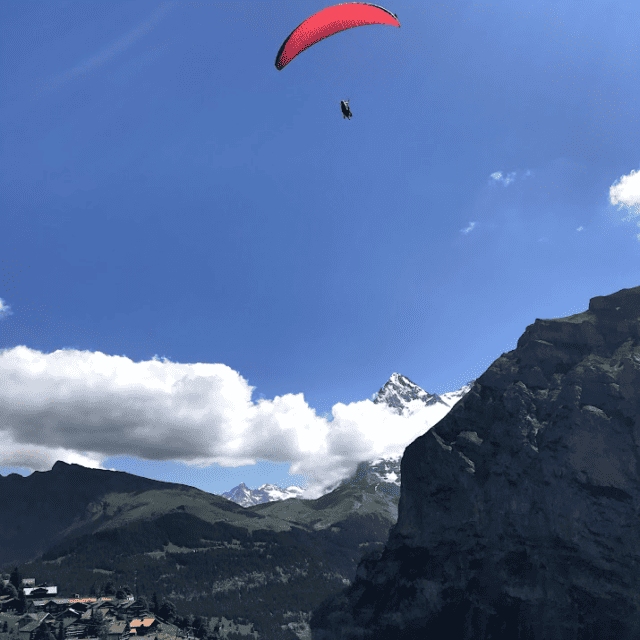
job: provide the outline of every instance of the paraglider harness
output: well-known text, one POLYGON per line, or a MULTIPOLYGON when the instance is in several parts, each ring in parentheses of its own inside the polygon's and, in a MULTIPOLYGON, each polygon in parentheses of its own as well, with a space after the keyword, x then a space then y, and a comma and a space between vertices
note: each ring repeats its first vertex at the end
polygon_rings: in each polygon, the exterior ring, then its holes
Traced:
POLYGON ((349 105, 349 100, 345 100, 347 101, 341 101, 340 104, 343 115, 343 119, 346 118, 350 119, 352 116, 349 105))

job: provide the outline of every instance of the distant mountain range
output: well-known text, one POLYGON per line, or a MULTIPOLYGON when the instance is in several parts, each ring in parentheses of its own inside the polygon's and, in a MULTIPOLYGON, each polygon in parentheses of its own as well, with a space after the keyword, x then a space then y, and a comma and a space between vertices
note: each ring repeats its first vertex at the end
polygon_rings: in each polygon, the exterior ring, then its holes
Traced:
MULTIPOLYGON (((408 415, 425 406, 432 409, 427 412, 426 419, 431 426, 440 420, 471 388, 473 380, 458 390, 439 395, 429 393, 400 373, 393 373, 385 384, 372 398, 373 403, 385 405, 400 415, 408 415)), ((304 491, 301 487, 294 485, 285 488, 272 484, 264 484, 257 489, 250 489, 244 482, 229 491, 219 495, 243 507, 249 507, 270 502, 287 500, 291 498, 300 498, 304 491)), ((354 477, 361 477, 363 473, 372 482, 382 483, 395 485, 399 497, 400 477, 400 457, 389 459, 381 459, 361 463, 354 477)), ((379 490, 385 492, 394 491, 390 486, 379 490)), ((352 478, 343 482, 351 483, 352 478)))
POLYGON ((243 507, 248 507, 268 502, 286 500, 290 498, 299 498, 302 494, 304 490, 297 486, 290 486, 284 489, 276 485, 270 484, 265 484, 254 490, 249 489, 244 482, 227 492, 220 494, 221 496, 238 504, 243 507))
MULTIPOLYGON (((401 456, 360 462, 355 473, 317 500, 300 499, 302 488, 291 486, 284 489, 268 483, 252 491, 243 483, 221 497, 186 485, 148 479, 122 472, 92 469, 58 461, 49 472, 35 472, 26 478, 14 473, 0 479, 0 567, 8 571, 19 565, 22 574, 58 586, 59 594, 89 593, 92 586, 112 578, 119 585, 130 585, 149 598, 153 593, 174 603, 180 615, 224 616, 227 620, 250 621, 257 640, 302 640, 309 638, 308 619, 320 602, 353 582, 360 558, 383 547, 398 516, 401 456)), ((403 376, 394 374, 377 397, 399 413, 415 411, 417 399, 427 405, 425 432, 465 393, 465 389, 440 396, 428 394, 403 376)))

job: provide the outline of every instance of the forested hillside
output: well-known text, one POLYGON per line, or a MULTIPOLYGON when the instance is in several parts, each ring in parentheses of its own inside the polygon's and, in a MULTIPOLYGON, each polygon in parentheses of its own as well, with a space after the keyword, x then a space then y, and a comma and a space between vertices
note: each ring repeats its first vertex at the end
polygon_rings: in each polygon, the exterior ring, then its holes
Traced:
POLYGON ((20 566, 22 575, 37 576, 37 580, 57 585, 60 594, 97 593, 101 580, 111 579, 116 585, 127 584, 135 585, 136 595, 151 597, 154 591, 160 600, 174 602, 177 616, 216 616, 236 620, 249 620, 264 639, 298 637, 280 628, 290 623, 302 622, 324 598, 341 590, 354 579, 358 561, 364 552, 381 547, 388 535, 389 521, 372 514, 364 517, 353 514, 329 529, 310 532, 295 528, 288 531, 248 530, 225 523, 208 523, 188 513, 171 513, 152 520, 134 522, 125 526, 71 538, 52 547, 39 560, 20 566))

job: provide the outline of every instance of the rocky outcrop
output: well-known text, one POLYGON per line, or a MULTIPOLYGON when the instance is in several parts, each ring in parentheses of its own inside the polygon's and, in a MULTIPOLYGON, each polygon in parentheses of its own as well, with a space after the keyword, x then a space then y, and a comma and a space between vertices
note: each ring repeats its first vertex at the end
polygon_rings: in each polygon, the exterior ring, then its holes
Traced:
POLYGON ((314 640, 408 640, 429 638, 457 640, 634 640, 640 636, 640 286, 590 300, 588 311, 557 320, 537 320, 526 329, 514 350, 500 356, 440 422, 406 448, 401 463, 402 484, 398 520, 383 551, 371 553, 361 560, 354 583, 338 597, 325 601, 310 620, 314 640))

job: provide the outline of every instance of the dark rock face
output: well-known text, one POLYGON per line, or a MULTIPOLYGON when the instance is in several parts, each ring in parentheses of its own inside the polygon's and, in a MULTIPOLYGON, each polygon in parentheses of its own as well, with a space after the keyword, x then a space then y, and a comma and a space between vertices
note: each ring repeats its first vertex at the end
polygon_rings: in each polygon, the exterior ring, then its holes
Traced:
POLYGON ((310 620, 314 640, 447 638, 451 640, 636 640, 640 635, 640 286, 591 300, 587 312, 556 320, 537 320, 526 329, 515 350, 500 356, 442 420, 405 450, 401 465, 402 484, 398 520, 383 551, 371 553, 360 562, 355 582, 339 597, 325 601, 310 620))

